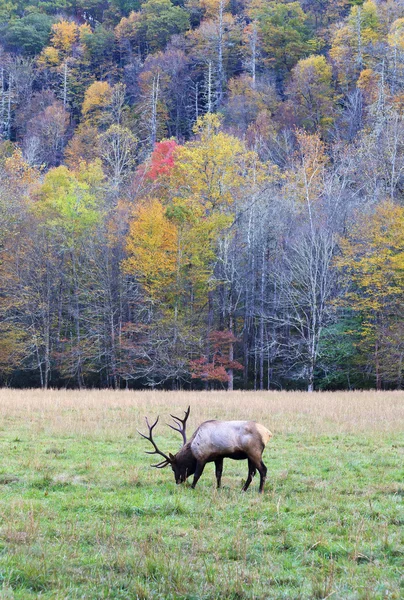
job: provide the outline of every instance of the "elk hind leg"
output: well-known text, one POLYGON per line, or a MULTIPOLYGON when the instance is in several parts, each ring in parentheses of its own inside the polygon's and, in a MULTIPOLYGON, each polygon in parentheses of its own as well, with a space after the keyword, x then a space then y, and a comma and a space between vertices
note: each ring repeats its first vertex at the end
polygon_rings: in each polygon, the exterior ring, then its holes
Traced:
POLYGON ((262 460, 262 456, 261 454, 257 456, 257 455, 249 457, 249 461, 251 460, 252 463, 256 470, 258 470, 258 471, 260 475, 260 479, 259 492, 262 493, 263 491, 267 473, 267 468, 263 462, 262 460))
POLYGON ((248 476, 246 481, 243 487, 243 491, 247 491, 248 488, 252 480, 256 473, 256 469, 253 462, 249 458, 248 460, 248 476))
POLYGON ((266 478, 267 472, 267 468, 261 458, 260 462, 260 466, 258 467, 257 465, 257 468, 260 474, 260 480, 259 493, 263 493, 263 490, 266 478))

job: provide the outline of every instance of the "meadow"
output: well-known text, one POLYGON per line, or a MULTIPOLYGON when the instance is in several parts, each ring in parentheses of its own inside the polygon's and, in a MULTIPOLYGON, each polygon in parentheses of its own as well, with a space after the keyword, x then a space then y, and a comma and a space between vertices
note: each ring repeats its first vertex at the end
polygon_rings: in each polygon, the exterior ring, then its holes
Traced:
POLYGON ((249 392, 218 393, 5 390, 0 390, 0 599, 176 599, 199 600, 274 599, 300 600, 317 599, 370 600, 404 598, 404 393, 398 392, 295 393, 249 392), (155 436, 161 450, 175 452, 180 446, 181 437, 166 426, 170 412, 179 415, 190 405, 189 435, 203 419, 254 419, 266 425, 274 434, 263 456, 269 472, 264 494, 258 495, 258 475, 245 494, 240 491, 247 474, 247 461, 224 461, 223 489, 215 490, 214 464, 208 465, 194 491, 188 483, 176 487, 171 469, 152 469, 147 444, 135 430, 145 431, 144 416, 160 417, 155 436))

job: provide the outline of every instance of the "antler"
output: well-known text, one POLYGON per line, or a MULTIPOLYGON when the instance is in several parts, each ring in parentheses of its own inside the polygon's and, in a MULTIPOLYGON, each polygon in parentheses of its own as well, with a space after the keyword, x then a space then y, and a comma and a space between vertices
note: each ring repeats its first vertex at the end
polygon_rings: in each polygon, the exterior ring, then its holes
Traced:
POLYGON ((169 427, 178 432, 182 434, 184 446, 186 443, 186 422, 189 416, 190 412, 190 405, 187 410, 186 412, 185 410, 185 415, 184 419, 182 419, 171 414, 170 416, 173 418, 177 426, 168 424, 169 427), (182 428, 181 426, 182 423, 182 428))
POLYGON ((163 468, 172 463, 172 460, 165 454, 159 450, 154 440, 153 441, 152 433, 153 429, 157 424, 159 419, 159 415, 151 427, 146 416, 145 419, 147 426, 149 430, 149 436, 146 435, 137 430, 140 435, 147 440, 150 441, 155 449, 154 451, 144 451, 148 454, 158 454, 164 457, 165 460, 155 465, 151 465, 152 467, 159 468, 163 468))

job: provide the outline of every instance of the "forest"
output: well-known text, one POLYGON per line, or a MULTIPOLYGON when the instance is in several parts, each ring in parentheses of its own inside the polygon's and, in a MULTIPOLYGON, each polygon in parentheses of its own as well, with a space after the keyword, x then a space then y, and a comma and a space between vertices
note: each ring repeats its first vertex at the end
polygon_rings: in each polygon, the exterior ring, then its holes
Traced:
POLYGON ((404 379, 404 4, 396 0, 53 0, 0 0, 0 384, 15 387, 83 387, 190 389, 402 389, 404 379))

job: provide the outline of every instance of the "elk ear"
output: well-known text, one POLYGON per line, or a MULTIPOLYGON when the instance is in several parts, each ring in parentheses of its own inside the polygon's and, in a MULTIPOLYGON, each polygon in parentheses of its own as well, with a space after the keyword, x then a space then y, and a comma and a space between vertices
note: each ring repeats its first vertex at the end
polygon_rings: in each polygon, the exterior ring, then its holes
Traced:
POLYGON ((169 455, 171 462, 176 462, 176 457, 171 453, 169 453, 169 455))

